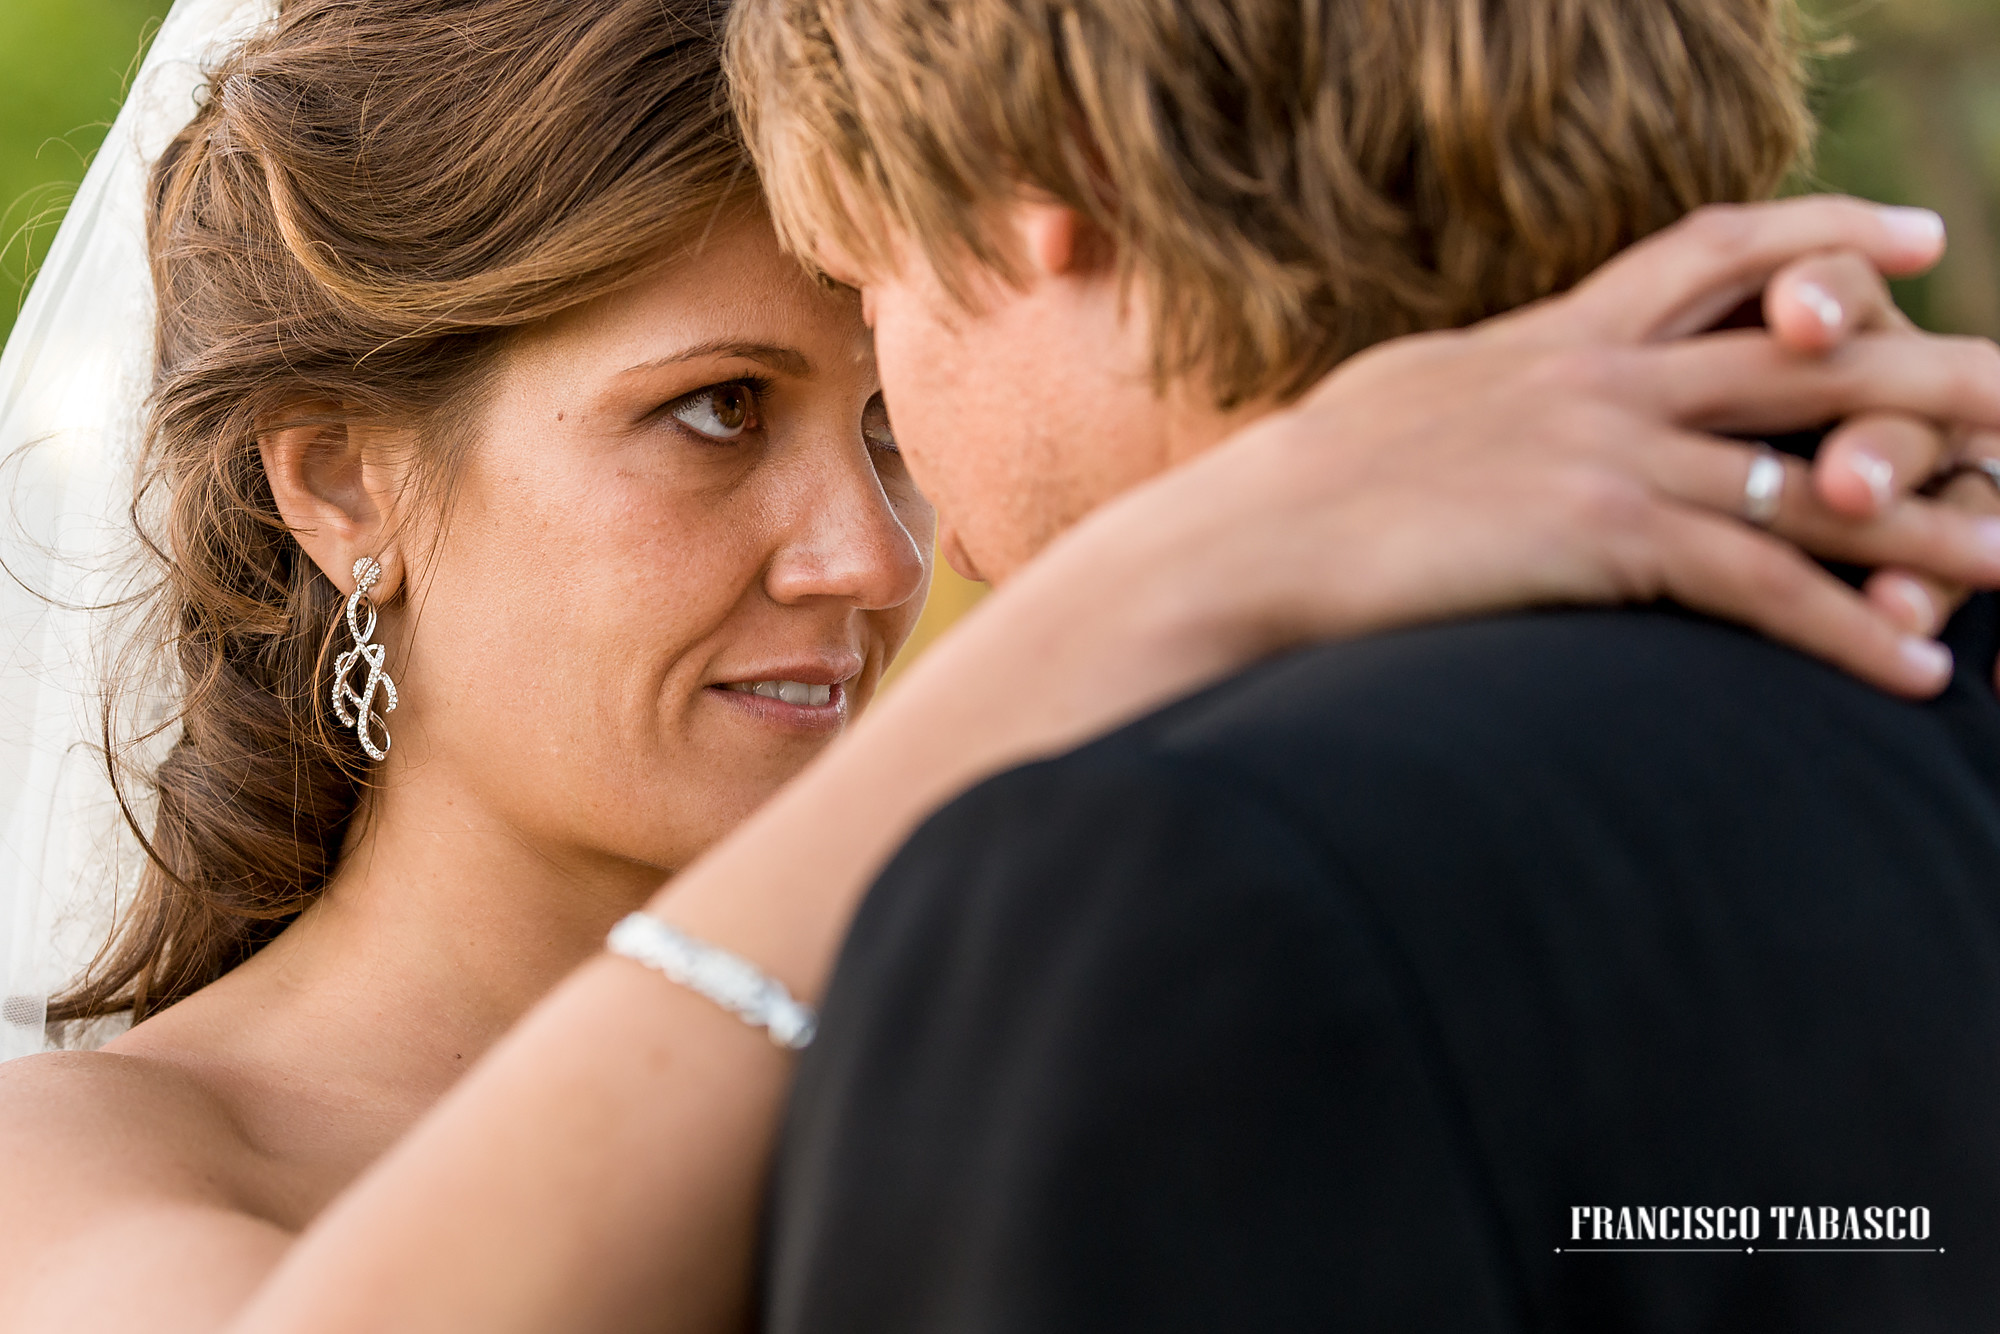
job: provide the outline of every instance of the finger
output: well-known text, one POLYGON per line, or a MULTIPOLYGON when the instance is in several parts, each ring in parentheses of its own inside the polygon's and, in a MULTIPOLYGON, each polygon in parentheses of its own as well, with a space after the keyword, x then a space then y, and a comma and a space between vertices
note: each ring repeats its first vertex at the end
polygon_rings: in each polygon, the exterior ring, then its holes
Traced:
MULTIPOLYGON (((1883 514, 1861 520, 1834 511, 1816 494, 1806 462, 1780 455, 1785 475, 1769 530, 1815 558, 1873 568, 1895 567, 1947 584, 2000 587, 2000 491, 1981 504, 1961 498, 1955 487, 1952 498, 1903 497, 1883 514)), ((1636 469, 1653 490, 1680 503, 1741 521, 1746 513, 1747 481, 1761 447, 1687 433, 1657 433, 1629 449, 1620 463, 1636 469)), ((1993 491, 1983 477, 1970 480, 1993 491)))
MULTIPOLYGON (((1900 528, 1921 535, 1927 528, 1938 533, 1955 526, 1976 541, 2000 546, 2000 479, 1963 466, 1970 459, 2000 459, 2000 433, 1942 430, 1926 422, 1889 415, 1871 415, 1843 425, 1823 444, 1815 465, 1815 484, 1828 510, 1851 517, 1873 516, 1885 520, 1879 530, 1890 535, 1900 528), (1864 489, 1872 492, 1878 485, 1892 494, 1888 505, 1874 504, 1865 512, 1856 499, 1864 489), (1960 470, 1927 500, 1912 496, 1955 468, 1960 470)), ((1949 615, 1964 599, 1953 593, 1943 599, 1949 615)), ((1976 586, 1986 586, 1974 575, 1976 586)))
MULTIPOLYGON (((1879 605, 1898 603, 1912 610, 1911 626, 1920 632, 1935 634, 1969 599, 1974 588, 1961 581, 1936 577, 1931 571, 1884 568, 1871 577, 1863 592, 1879 605), (1930 619, 1928 626, 1920 623, 1926 613, 1930 619)), ((1966 472, 1951 480, 1938 493, 1934 503, 1950 512, 1984 522, 2000 533, 2000 488, 1993 479, 1979 472, 1966 472)))
POLYGON ((1906 633, 1928 636, 1935 635, 1970 595, 1964 586, 1901 570, 1883 570, 1871 575, 1862 588, 1864 596, 1906 633))
POLYGON ((1886 512, 1900 496, 1923 486, 1947 465, 1955 450, 1950 434, 1925 419, 1896 414, 1872 413, 1850 419, 1830 433, 1820 447, 1813 466, 1813 486, 1831 512, 1863 520, 1886 512))
MULTIPOLYGON (((2000 460, 2000 431, 1985 430, 1974 427, 1962 427, 1956 431, 1957 443, 1954 460, 1958 462, 1967 462, 1973 460, 2000 460)), ((1989 484, 2000 489, 2000 479, 1988 478, 1989 484)))
POLYGON ((1698 510, 1662 510, 1654 520, 1662 553, 1661 581, 1671 598, 1685 606, 1749 626, 1894 693, 1914 698, 1932 698, 1948 684, 1953 666, 1949 650, 1930 639, 1902 631, 1895 620, 1789 546, 1751 528, 1698 510))
POLYGON ((1804 461, 1769 450, 1766 446, 1671 429, 1653 434, 1631 449, 1629 462, 1655 491, 1685 506, 1692 506, 1743 522, 1752 522, 1748 495, 1752 470, 1761 456, 1769 454, 1782 466, 1785 475, 1778 489, 1776 513, 1766 525, 1787 538, 1806 522, 1806 511, 1812 508, 1808 468, 1804 461))
POLYGON ((1885 273, 1900 277, 1930 268, 1944 252, 1944 227, 1938 215, 1927 210, 1889 208, 1848 198, 1823 196, 1754 204, 1703 208, 1674 226, 1626 250, 1546 313, 1553 316, 1558 306, 1580 321, 1583 334, 1623 342, 1658 341, 1681 337, 1706 329, 1761 291, 1784 266, 1807 255, 1829 251, 1852 250, 1885 273))
MULTIPOLYGON (((1858 521, 1829 511, 1818 498, 1801 488, 1802 504, 1788 508, 1772 529, 1816 558, 1874 569, 1893 569, 1932 581, 1933 591, 1951 587, 2000 588, 2000 496, 1989 496, 1980 504, 1970 504, 1956 488, 1950 497, 1904 496, 1889 510, 1872 519, 1858 521)), ((1941 596, 1939 606, 1956 609, 1957 596, 1941 596)))
POLYGON ((1808 354, 1823 354, 1851 334, 1913 328, 1896 303, 1882 274, 1862 256, 1852 251, 1810 256, 1787 265, 1764 290, 1765 326, 1779 343, 1793 351, 1808 354))
POLYGON ((1822 358, 1801 358, 1785 350, 1763 331, 1740 329, 1610 354, 1602 373, 1617 376, 1616 392, 1629 403, 1636 400, 1680 424, 1723 434, 1766 435, 1802 430, 1866 413, 1902 413, 1979 430, 2000 431, 2000 348, 1984 339, 1911 333, 1867 334, 1851 338, 1822 358))

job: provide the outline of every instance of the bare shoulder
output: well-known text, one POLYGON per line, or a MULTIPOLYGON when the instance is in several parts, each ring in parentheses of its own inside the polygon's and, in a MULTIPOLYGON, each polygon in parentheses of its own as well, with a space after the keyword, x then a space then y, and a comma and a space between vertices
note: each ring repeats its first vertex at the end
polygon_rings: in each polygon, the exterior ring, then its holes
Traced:
POLYGON ((245 1147, 225 1105, 198 1081, 168 1062, 131 1054, 49 1053, 0 1064, 0 1199, 0 1331, 56 1327, 45 1322, 59 1315, 63 1327, 91 1329, 146 1312, 151 1301, 183 1302, 192 1321, 215 1300, 239 1300, 283 1253, 285 1232, 242 1208, 235 1188, 245 1147))
MULTIPOLYGON (((100 1179, 121 1189, 198 1187, 218 1183, 217 1158, 228 1153, 233 1134, 226 1107, 197 1081, 168 1061, 108 1052, 55 1052, 0 1064, 0 1176, 16 1181, 33 1179, 49 1187, 92 1188, 100 1179)), ((0 1216, 4 1216, 11 1199, 0 1199, 0 1216)))

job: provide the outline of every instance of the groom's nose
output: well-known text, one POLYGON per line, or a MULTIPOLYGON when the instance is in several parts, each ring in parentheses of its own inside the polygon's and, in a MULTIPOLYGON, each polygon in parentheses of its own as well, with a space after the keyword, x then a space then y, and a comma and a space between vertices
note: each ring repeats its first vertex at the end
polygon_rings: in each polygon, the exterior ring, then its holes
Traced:
POLYGON ((794 494, 787 498, 784 540, 768 568, 765 587, 774 601, 789 604, 817 597, 839 598, 867 611, 895 607, 914 596, 922 586, 926 568, 924 549, 899 517, 865 448, 843 451, 838 465, 818 467, 796 481, 794 494))

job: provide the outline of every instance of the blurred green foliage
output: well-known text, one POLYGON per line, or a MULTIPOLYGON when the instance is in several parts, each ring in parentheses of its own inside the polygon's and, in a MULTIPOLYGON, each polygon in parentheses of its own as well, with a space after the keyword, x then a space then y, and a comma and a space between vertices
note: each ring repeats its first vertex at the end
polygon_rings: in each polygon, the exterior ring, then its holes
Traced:
POLYGON ((1810 184, 1892 202, 1929 206, 1944 214, 1951 240, 1949 255, 1932 275, 1897 287, 1899 298, 1914 318, 1931 328, 2000 337, 2000 0, 1808 0, 1808 7, 1825 34, 1845 36, 1849 50, 1825 60, 1819 72, 1819 109, 1824 127, 1810 184))
POLYGON ((0 247, 0 338, 10 329, 18 309, 24 277, 37 265, 82 174, 116 111, 143 44, 170 7, 170 0, 0 0, 0 247))
MULTIPOLYGON (((1809 185, 1939 209, 1952 233, 1952 254, 1933 276, 1899 286, 1907 309, 1929 327, 2000 337, 2000 0, 1804 0, 1825 32, 1851 35, 1851 49, 1821 63, 1819 103, 1826 127, 1809 185)), ((24 279, 44 252, 60 214, 113 113, 141 47, 167 9, 169 0, 0 0, 0 242, 0 337, 12 325, 24 279)))

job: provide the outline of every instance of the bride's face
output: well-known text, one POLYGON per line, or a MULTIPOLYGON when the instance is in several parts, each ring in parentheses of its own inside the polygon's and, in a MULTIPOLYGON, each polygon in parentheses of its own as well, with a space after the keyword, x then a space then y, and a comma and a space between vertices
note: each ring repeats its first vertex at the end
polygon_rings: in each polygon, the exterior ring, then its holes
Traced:
POLYGON ((641 286, 598 301, 514 341, 504 353, 455 481, 448 522, 433 558, 412 542, 415 578, 394 625, 389 668, 402 687, 384 800, 432 806, 424 817, 504 834, 559 862, 608 857, 670 871, 740 820, 828 743, 868 701, 919 612, 928 581, 934 518, 894 449, 857 301, 808 280, 760 222, 717 232, 696 255, 641 286))

